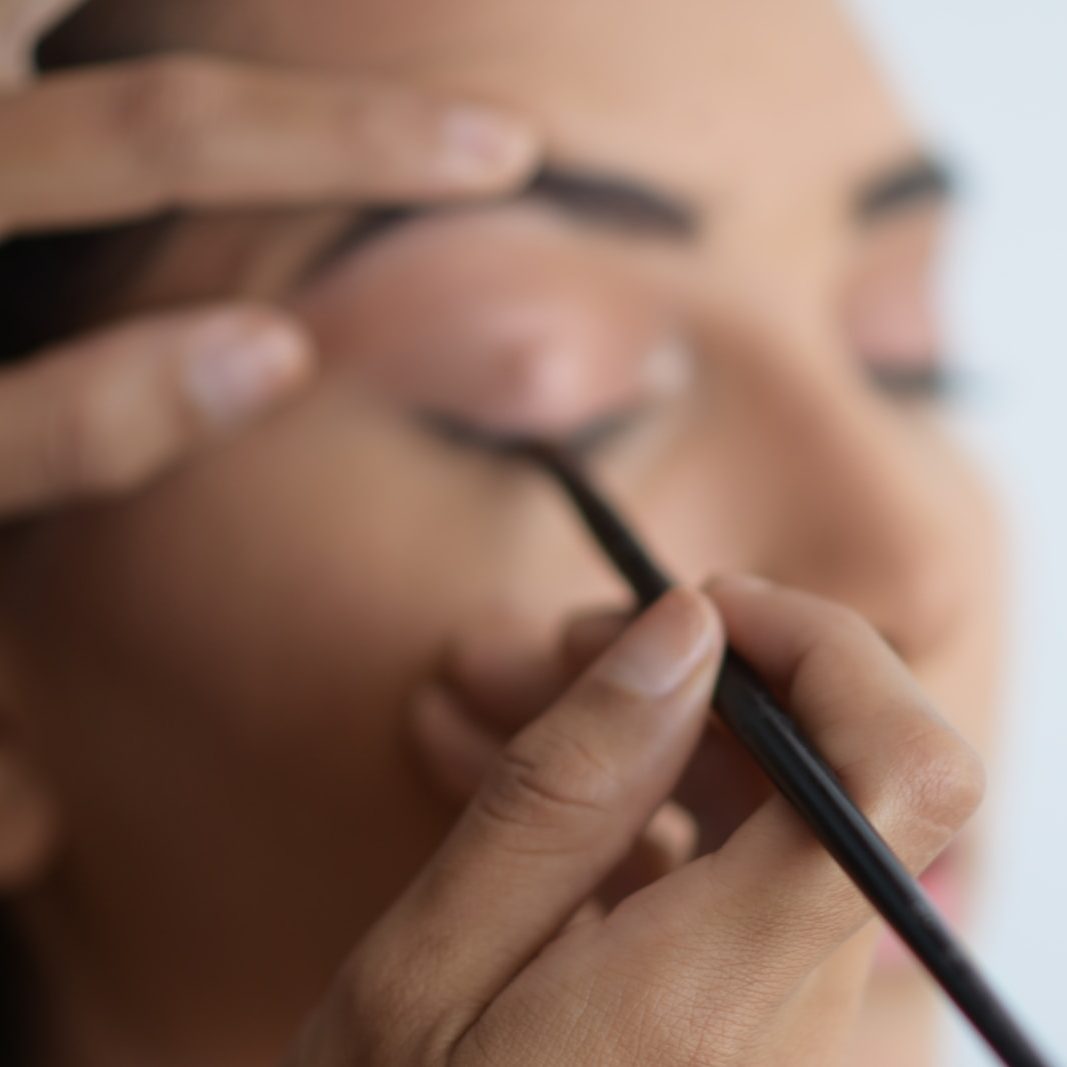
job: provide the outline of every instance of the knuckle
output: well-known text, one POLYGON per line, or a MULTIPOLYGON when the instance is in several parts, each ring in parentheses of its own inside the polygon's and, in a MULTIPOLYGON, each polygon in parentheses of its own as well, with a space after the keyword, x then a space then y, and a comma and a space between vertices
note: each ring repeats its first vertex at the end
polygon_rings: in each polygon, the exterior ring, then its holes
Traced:
POLYGON ((485 817, 510 827, 547 832, 560 828, 595 823, 598 816, 611 809, 620 787, 616 777, 606 763, 574 736, 561 730, 542 730, 521 736, 503 750, 476 799, 476 805, 485 817))
POLYGON ((985 772, 977 752, 948 727, 935 727, 915 738, 906 746, 903 755, 907 772, 902 776, 905 795, 904 805, 913 820, 928 828, 934 841, 941 847, 953 837, 979 806, 985 791, 985 772))
POLYGON ((406 1006, 399 983, 391 979, 391 968, 381 966, 381 961, 372 961, 365 954, 357 953, 345 965, 338 978, 332 1005, 335 1021, 344 1036, 346 1047, 359 1052, 369 1062, 375 1062, 391 1048, 391 1035, 405 1012, 406 1006))
POLYGON ((398 130, 409 131, 428 125, 437 115, 428 98, 408 87, 381 81, 362 81, 355 91, 343 97, 342 117, 348 130, 355 126, 365 137, 385 147, 396 144, 405 138, 398 138, 398 130))
MULTIPOLYGON (((716 985, 706 986, 708 975, 700 968, 688 968, 677 960, 672 960, 669 970, 647 959, 630 975, 627 994, 614 998, 618 1003, 611 1030, 617 1035, 618 1047, 630 1051, 639 1050, 641 1063, 691 1067, 712 1063, 726 1065, 734 1062, 735 1055, 746 1048, 751 1052, 753 1028, 744 1010, 734 1010, 734 1005, 707 991, 722 986, 726 976, 717 973, 713 979, 716 985)), ((754 1010, 750 1014, 765 1020, 764 1011, 754 1010)))
POLYGON ((333 1026, 341 1031, 342 1039, 338 1044, 355 1063, 443 1063, 442 1051, 450 1047, 465 1025, 463 1009, 456 1006, 461 998, 452 990, 443 998, 434 978, 434 969, 421 966, 403 951, 398 953, 389 943, 374 944, 373 932, 369 941, 346 961, 335 982, 330 1013, 333 1026))
POLYGON ((216 137, 233 105, 235 91, 229 69, 223 62, 193 55, 179 54, 143 63, 117 96, 116 119, 122 141, 131 144, 141 166, 158 189, 160 196, 181 197, 196 180, 214 148, 216 137))
POLYGON ((404 188, 413 177, 412 171, 422 171, 426 156, 441 151, 442 108, 409 88, 383 83, 363 83, 355 91, 339 96, 333 110, 333 129, 340 140, 358 143, 362 167, 368 180, 373 175, 379 183, 387 177, 404 188))
POLYGON ((134 487, 143 475, 143 462, 124 432, 123 400, 110 381, 89 381, 70 397, 57 413, 48 463, 55 483, 65 487, 72 496, 118 494, 134 487))
POLYGON ((954 834, 978 808, 985 793, 985 775, 984 768, 975 750, 950 729, 941 729, 930 734, 919 746, 919 751, 914 761, 915 768, 914 783, 916 802, 929 821, 944 828, 947 833, 954 834))

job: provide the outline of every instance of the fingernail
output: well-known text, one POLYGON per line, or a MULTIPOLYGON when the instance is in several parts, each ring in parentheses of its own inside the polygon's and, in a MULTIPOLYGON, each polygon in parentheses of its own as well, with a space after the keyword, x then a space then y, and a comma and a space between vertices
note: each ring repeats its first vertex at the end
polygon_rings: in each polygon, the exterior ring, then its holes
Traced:
POLYGON ((267 408, 303 380, 310 366, 309 348, 298 330, 279 323, 251 322, 245 317, 227 317, 205 326, 194 339, 191 354, 186 365, 186 387, 192 402, 207 417, 221 424, 240 421, 267 408))
POLYGON ((513 119, 488 109, 468 105, 454 109, 446 115, 443 124, 443 147, 441 166, 446 177, 462 182, 517 175, 530 166, 536 154, 536 139, 531 129, 513 119))
POLYGON ((676 689, 690 676, 697 664, 721 643, 721 630, 716 614, 707 599, 693 590, 678 588, 666 594, 641 616, 609 652, 602 664, 604 675, 615 683, 632 692, 648 697, 661 697, 676 689))

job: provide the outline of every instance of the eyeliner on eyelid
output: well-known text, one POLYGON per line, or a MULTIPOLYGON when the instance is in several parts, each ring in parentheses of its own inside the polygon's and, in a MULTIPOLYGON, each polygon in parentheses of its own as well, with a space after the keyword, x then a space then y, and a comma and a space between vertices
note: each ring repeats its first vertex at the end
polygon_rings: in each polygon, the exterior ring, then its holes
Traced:
POLYGON ((865 364, 865 372, 874 387, 895 399, 906 400, 917 399, 946 400, 956 400, 967 391, 967 383, 957 371, 935 358, 927 364, 916 366, 902 366, 884 362, 871 361, 865 364))

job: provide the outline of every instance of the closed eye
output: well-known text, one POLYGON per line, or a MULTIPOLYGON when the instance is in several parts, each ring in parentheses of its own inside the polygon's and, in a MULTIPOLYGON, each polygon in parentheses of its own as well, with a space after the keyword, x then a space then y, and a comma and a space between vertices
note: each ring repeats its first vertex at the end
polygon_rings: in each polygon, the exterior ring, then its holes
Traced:
MULTIPOLYGON (((497 454, 508 454, 527 442, 526 438, 496 431, 487 431, 462 418, 435 411, 423 411, 416 414, 417 421, 435 436, 456 446, 497 454)), ((643 407, 614 412, 590 421, 566 435, 554 435, 553 443, 577 458, 587 458, 607 447, 633 429, 650 413, 643 407)))

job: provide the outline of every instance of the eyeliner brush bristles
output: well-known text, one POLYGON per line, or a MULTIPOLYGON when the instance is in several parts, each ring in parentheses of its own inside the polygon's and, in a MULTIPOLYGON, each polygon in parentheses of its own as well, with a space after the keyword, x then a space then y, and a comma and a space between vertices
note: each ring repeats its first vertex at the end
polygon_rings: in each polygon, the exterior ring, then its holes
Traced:
MULTIPOLYGON (((714 708, 780 791, 789 800, 837 862, 913 952, 1007 1067, 1050 1067, 976 969, 921 888, 847 793, 835 774, 784 711, 750 665, 727 648, 713 699, 714 708)), ((654 562, 610 505, 599 495, 570 458, 547 444, 514 441, 507 450, 535 461, 561 485, 602 548, 632 588, 641 607, 649 606, 674 584, 654 562)))
POLYGON ((592 488, 571 460, 558 450, 544 444, 530 443, 518 447, 554 475, 558 482, 563 487, 599 543, 628 582, 642 608, 648 607, 670 589, 673 583, 655 563, 615 512, 592 488))

